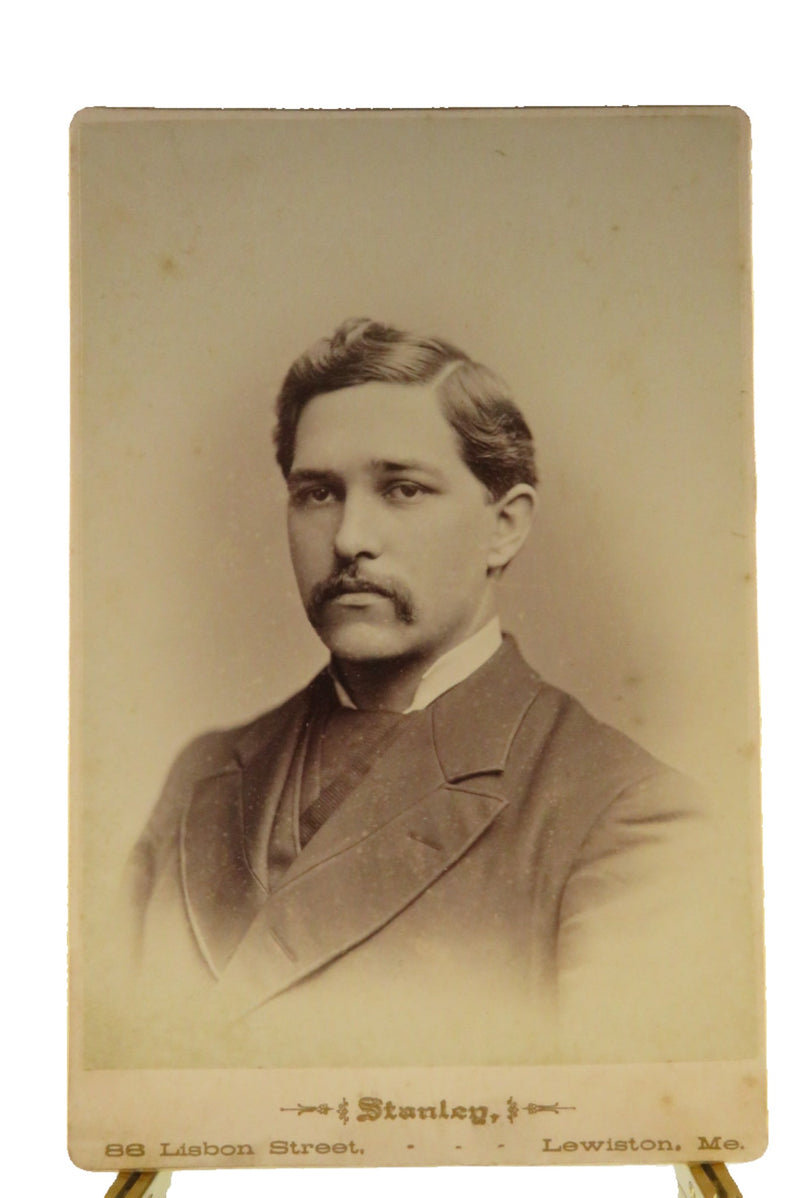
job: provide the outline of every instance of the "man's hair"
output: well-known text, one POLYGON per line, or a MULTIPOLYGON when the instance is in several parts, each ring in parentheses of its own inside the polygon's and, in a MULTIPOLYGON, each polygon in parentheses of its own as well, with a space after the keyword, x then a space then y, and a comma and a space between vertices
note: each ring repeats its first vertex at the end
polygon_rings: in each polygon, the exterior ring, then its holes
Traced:
POLYGON ((274 435, 278 462, 285 478, 290 472, 294 456, 297 429, 303 409, 315 396, 370 382, 425 385, 443 376, 436 390, 445 417, 458 436, 463 461, 496 501, 518 483, 537 485, 532 434, 505 383, 488 368, 471 360, 464 352, 442 339, 409 333, 366 318, 353 318, 342 323, 330 337, 318 341, 292 364, 286 376, 277 399, 277 424, 274 435))

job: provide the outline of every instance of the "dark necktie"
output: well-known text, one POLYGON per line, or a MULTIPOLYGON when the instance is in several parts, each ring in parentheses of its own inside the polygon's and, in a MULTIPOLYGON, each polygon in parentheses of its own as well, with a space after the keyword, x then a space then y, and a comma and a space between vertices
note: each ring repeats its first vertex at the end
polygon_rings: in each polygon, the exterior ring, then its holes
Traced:
POLYGON ((369 772, 375 760, 400 730, 404 717, 399 713, 365 711, 337 708, 331 712, 322 734, 319 752, 319 787, 316 794, 301 812, 299 822, 300 843, 303 848, 369 772))

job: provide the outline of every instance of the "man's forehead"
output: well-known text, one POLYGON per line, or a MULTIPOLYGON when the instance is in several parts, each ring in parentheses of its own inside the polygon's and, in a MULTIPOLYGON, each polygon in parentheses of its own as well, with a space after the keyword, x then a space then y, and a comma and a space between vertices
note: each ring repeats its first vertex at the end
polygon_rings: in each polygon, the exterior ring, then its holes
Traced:
POLYGON ((306 457, 332 458, 338 455, 357 455, 365 463, 430 463, 444 458, 460 461, 458 438, 443 413, 436 391, 432 385, 371 382, 319 395, 310 400, 301 414, 297 429, 294 468, 304 466, 306 457))

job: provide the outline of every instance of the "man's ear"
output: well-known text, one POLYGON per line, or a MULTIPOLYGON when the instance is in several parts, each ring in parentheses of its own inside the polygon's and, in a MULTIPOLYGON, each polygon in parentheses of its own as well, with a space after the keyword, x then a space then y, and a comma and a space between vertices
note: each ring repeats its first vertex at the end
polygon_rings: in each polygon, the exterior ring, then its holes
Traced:
POLYGON ((537 494, 532 486, 520 483, 514 486, 499 500, 494 501, 495 523, 486 564, 490 573, 500 573, 513 559, 521 548, 530 530, 537 504, 537 494))

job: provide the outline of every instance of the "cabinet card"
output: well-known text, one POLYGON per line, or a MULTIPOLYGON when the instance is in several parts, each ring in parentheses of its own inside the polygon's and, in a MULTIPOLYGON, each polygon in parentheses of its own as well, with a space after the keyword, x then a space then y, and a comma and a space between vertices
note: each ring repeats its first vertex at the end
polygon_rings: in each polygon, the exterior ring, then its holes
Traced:
POLYGON ((74 1161, 89 1169, 466 1164, 611 1163, 754 1158, 765 1146, 758 702, 756 673, 748 119, 730 108, 357 112, 85 110, 73 122, 74 488, 70 1147, 74 1161))

